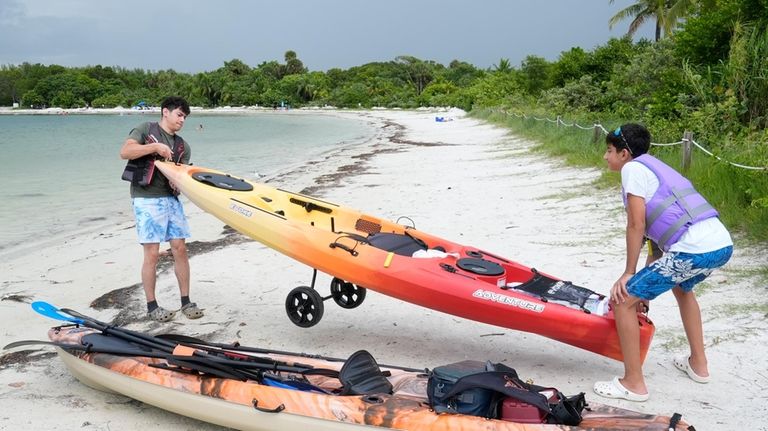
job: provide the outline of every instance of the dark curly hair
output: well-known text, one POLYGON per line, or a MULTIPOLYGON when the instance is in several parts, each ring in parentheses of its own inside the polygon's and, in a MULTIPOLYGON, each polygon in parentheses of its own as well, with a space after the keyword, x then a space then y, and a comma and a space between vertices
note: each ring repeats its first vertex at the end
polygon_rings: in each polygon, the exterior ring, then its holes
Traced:
POLYGON ((647 153, 650 147, 651 136, 648 130, 642 125, 634 123, 627 123, 608 133, 606 137, 606 144, 613 145, 617 150, 628 149, 633 158, 647 153))
POLYGON ((188 102, 184 98, 177 96, 170 96, 165 98, 162 102, 161 106, 161 110, 166 108, 170 111, 172 111, 178 107, 185 115, 190 115, 190 108, 188 102))

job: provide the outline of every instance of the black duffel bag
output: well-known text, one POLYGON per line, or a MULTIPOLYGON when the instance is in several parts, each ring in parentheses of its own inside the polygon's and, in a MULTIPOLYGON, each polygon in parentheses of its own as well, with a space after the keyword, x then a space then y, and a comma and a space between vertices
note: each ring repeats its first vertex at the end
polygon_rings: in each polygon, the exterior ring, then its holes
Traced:
POLYGON ((461 378, 486 371, 486 363, 472 360, 466 360, 461 362, 435 367, 429 375, 427 392, 430 406, 436 413, 454 413, 485 417, 491 417, 495 416, 494 391, 482 388, 469 389, 457 394, 453 394, 449 397, 447 396, 452 390, 455 385, 461 378))
POLYGON ((499 405, 505 398, 509 397, 537 408, 541 411, 547 423, 571 425, 578 425, 582 418, 581 414, 586 405, 583 393, 570 397, 566 397, 556 389, 542 387, 524 382, 518 376, 515 370, 503 364, 467 360, 458 363, 437 367, 431 372, 428 383, 428 397, 430 405, 437 413, 448 412, 478 416, 495 419, 499 417, 499 405), (551 404, 542 391, 554 391, 557 401, 551 404))

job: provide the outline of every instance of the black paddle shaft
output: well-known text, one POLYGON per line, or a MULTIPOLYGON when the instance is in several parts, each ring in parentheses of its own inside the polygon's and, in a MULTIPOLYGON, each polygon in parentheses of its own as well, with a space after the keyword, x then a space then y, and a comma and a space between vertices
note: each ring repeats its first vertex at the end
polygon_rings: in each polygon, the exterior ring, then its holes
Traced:
MULTIPOLYGON (((225 353, 232 353, 237 354, 241 352, 295 356, 311 359, 316 359, 334 362, 346 362, 347 359, 334 357, 325 356, 317 354, 302 353, 244 346, 235 344, 231 344, 208 342, 203 340, 188 336, 176 334, 161 334, 155 337, 167 340, 174 340, 180 343, 194 347, 200 346, 206 349, 218 349, 214 351, 225 353)), ((379 364, 382 367, 400 370, 410 372, 423 372, 425 369, 419 369, 399 366, 395 365, 379 364)), ((295 366, 305 366, 301 364, 294 363, 295 366)))
MULTIPOLYGON (((140 345, 161 351, 167 356, 172 355, 176 346, 180 344, 149 335, 110 325, 64 307, 61 311, 75 317, 82 319, 84 326, 101 331, 104 335, 110 335, 140 345)), ((262 358, 248 357, 248 360, 238 360, 223 358, 208 353, 203 347, 193 346, 187 346, 195 349, 193 355, 221 365, 237 368, 255 368, 267 370, 289 372, 303 374, 319 374, 333 376, 338 374, 335 370, 313 368, 309 366, 289 366, 283 362, 262 358)), ((146 356, 139 353, 133 353, 134 356, 146 356)), ((219 348, 218 353, 222 353, 219 348)))

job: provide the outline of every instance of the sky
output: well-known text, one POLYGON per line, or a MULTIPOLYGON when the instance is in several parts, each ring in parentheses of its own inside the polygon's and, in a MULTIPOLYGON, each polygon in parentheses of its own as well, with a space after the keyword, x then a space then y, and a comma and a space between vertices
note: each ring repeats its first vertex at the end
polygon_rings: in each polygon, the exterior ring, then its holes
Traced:
MULTIPOLYGON (((96 65, 193 73, 215 70, 234 58, 254 67, 266 61, 284 62, 285 51, 292 50, 310 71, 326 71, 332 68, 346 69, 372 62, 394 60, 397 56, 406 55, 447 65, 454 60, 466 61, 480 68, 490 68, 504 58, 517 68, 527 55, 537 55, 551 61, 576 45, 588 51, 626 33, 629 22, 622 22, 609 31, 608 21, 615 13, 636 1, 621 0, 543 0, 212 0, 163 1, 155 0, 0 0, 0 65, 28 63, 57 64, 69 67, 96 65)), ((653 38, 653 25, 649 23, 642 27, 635 38, 653 38)))

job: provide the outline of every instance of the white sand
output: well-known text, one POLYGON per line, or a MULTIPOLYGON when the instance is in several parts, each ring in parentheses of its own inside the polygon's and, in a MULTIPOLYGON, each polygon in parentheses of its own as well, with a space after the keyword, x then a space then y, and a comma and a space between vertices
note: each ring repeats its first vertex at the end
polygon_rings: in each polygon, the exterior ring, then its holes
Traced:
MULTIPOLYGON (((652 397, 646 404, 603 399, 591 393, 592 383, 622 373, 620 363, 534 335, 511 331, 432 311, 371 292, 360 307, 348 311, 327 300, 324 319, 316 326, 305 330, 291 324, 284 313, 285 294, 294 286, 310 284, 311 270, 257 243, 245 241, 192 257, 192 299, 207 309, 205 318, 193 322, 181 316, 168 325, 144 322, 144 293, 138 288, 114 308, 99 311, 88 308, 91 301, 114 290, 138 284, 141 255, 130 218, 107 231, 67 238, 35 253, 0 263, 2 328, 0 345, 23 339, 46 339, 46 330, 55 323, 33 313, 28 304, 11 300, 10 295, 21 295, 74 309, 107 321, 121 314, 138 320, 131 328, 201 335, 214 334, 220 341, 345 357, 361 347, 371 351, 380 362, 428 368, 467 358, 504 362, 539 384, 556 386, 567 394, 586 391, 587 399, 651 413, 671 414, 676 411, 699 429, 768 429, 765 389, 768 385, 766 306, 750 312, 751 300, 764 297, 765 288, 751 270, 767 264, 765 251, 738 247, 732 261, 708 280, 701 298, 712 380, 707 386, 694 383, 671 365, 671 357, 687 349, 674 298, 668 293, 651 303, 651 315, 658 329, 644 368, 652 397)), ((322 186, 312 194, 386 218, 411 217, 419 229, 485 249, 606 294, 623 268, 624 246, 623 232, 624 216, 617 190, 601 191, 590 185, 599 171, 563 167, 561 162, 530 153, 532 143, 508 135, 505 131, 464 117, 462 112, 338 111, 336 115, 361 116, 380 126, 379 136, 365 145, 341 149, 294 172, 263 179, 278 187, 299 191, 307 187, 322 186), (359 163, 364 171, 332 177, 339 167, 359 163), (434 116, 450 117, 455 121, 435 122, 434 116)), ((56 357, 46 357, 24 364, 13 363, 0 370, 0 429, 133 430, 151 426, 166 430, 219 429, 118 396, 97 392, 78 383, 56 357)), ((222 223, 186 202, 195 241, 211 242, 221 239, 222 223)), ((178 292, 172 270, 158 276, 159 303, 171 308, 178 305, 178 292)), ((331 277, 320 275, 317 285, 324 296, 331 277)))

